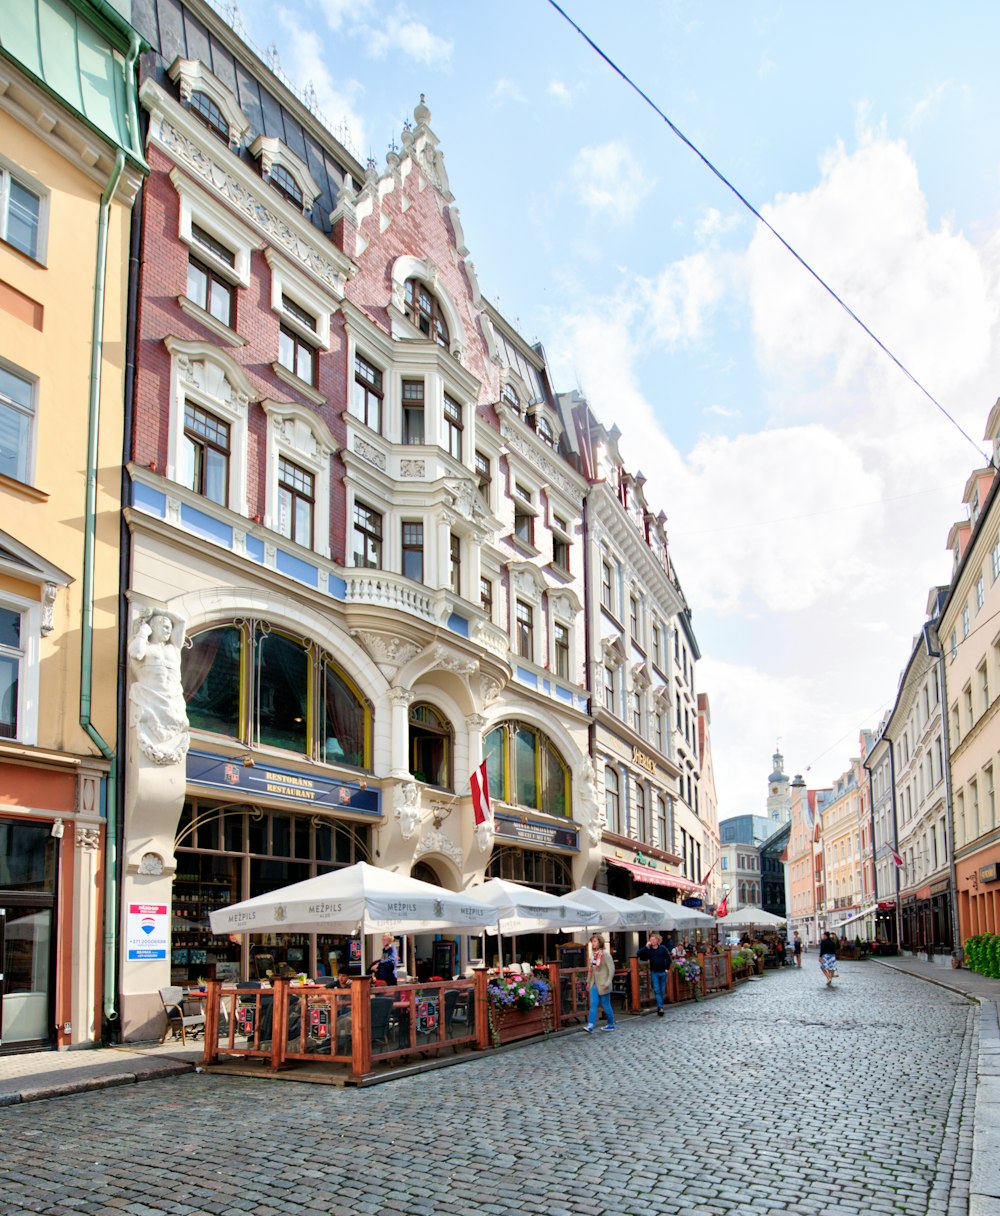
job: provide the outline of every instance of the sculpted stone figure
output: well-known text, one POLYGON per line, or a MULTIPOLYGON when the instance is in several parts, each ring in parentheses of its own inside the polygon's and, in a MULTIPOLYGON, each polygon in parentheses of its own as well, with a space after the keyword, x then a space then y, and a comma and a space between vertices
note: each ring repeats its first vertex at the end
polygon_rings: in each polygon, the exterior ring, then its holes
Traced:
POLYGON ((580 820, 587 827, 589 843, 593 846, 599 844, 606 821, 606 813, 599 798, 595 771, 592 759, 588 754, 581 764, 579 774, 579 792, 580 820))
POLYGON ((394 800, 395 806, 395 815, 399 823, 401 836, 406 840, 411 839, 418 829, 420 817, 419 810, 418 790, 415 782, 406 782, 396 787, 394 800))
POLYGON ((140 751, 154 764, 165 766, 183 762, 189 746, 188 719, 181 678, 180 648, 183 642, 183 622, 166 613, 155 611, 140 614, 129 649, 132 678, 130 689, 130 725, 136 730, 140 751))

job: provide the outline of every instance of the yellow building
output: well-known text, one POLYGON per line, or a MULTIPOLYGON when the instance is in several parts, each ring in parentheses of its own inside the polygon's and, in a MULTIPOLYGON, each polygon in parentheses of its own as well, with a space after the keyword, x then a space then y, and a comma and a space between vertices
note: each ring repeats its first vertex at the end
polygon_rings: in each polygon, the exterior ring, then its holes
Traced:
POLYGON ((132 204, 145 171, 135 101, 135 65, 143 44, 128 23, 106 0, 24 0, 5 7, 0 27, 0 659, 0 908, 0 943, 5 977, 0 1004, 0 1052, 87 1044, 101 1037, 102 1019, 115 1020, 115 941, 105 941, 105 905, 114 906, 117 791, 120 546, 130 223, 132 204))

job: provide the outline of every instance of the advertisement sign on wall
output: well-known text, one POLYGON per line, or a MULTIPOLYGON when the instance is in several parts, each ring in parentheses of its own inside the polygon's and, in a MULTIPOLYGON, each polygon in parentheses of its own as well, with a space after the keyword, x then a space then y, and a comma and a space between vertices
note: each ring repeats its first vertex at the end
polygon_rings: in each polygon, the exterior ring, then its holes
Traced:
POLYGON ((151 961, 149 960, 166 960, 170 935, 167 905, 130 903, 128 907, 126 934, 128 960, 151 961))

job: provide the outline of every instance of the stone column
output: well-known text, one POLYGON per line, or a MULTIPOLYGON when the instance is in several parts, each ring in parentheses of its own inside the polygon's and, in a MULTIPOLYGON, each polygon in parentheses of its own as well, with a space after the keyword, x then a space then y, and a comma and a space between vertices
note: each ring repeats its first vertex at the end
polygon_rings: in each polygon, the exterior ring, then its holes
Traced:
POLYGON ((408 744, 409 738, 408 711, 415 694, 410 690, 396 686, 389 690, 389 698, 392 706, 391 717, 391 740, 390 745, 391 767, 391 776, 398 778, 412 778, 409 767, 408 744))

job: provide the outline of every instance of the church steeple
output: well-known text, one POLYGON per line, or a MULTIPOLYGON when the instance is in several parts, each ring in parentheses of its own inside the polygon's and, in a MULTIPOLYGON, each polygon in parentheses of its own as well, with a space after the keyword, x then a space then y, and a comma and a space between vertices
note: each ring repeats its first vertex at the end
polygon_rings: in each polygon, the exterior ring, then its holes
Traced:
POLYGON ((772 771, 768 779, 767 817, 774 823, 783 824, 788 822, 790 818, 791 797, 788 778, 783 769, 783 756, 777 748, 772 757, 772 771))

